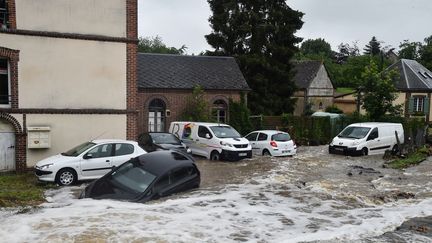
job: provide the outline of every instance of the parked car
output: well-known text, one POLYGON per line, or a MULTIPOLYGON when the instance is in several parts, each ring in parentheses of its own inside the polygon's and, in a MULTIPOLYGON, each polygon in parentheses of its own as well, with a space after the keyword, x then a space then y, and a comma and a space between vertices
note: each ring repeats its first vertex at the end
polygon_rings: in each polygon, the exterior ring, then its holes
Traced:
POLYGON ((169 132, 174 134, 191 149, 192 154, 202 156, 212 160, 225 160, 234 161, 246 158, 252 158, 252 149, 248 141, 239 134, 235 129, 228 125, 217 123, 191 122, 172 122, 170 125, 169 132))
POLYGON ((100 178, 108 172, 115 166, 119 166, 130 159, 146 153, 135 141, 121 140, 93 140, 95 141, 86 142, 71 149, 63 153, 49 157, 38 162, 35 166, 35 173, 40 181, 54 182, 64 186, 73 184, 80 180, 90 180, 100 178))
POLYGON ((272 130, 261 130, 252 132, 244 137, 250 142, 252 147, 253 153, 258 155, 279 156, 291 156, 296 154, 297 147, 294 141, 293 141, 288 133, 282 131, 272 130))
POLYGON ((181 151, 188 154, 191 154, 191 150, 177 137, 174 134, 161 132, 147 132, 149 133, 144 133, 139 136, 138 143, 145 151, 150 152, 161 150, 171 150, 169 149, 181 151))
POLYGON ((200 172, 194 162, 193 158, 177 151, 168 150, 170 151, 157 151, 134 158, 123 164, 101 178, 93 182, 86 187, 81 194, 79 198, 108 199, 125 200, 135 202, 144 202, 199 187, 200 183, 200 172))
POLYGON ((364 123, 357 123, 349 125, 336 136, 329 145, 329 153, 337 153, 349 155, 358 155, 379 154, 391 149, 394 151, 398 150, 398 145, 395 133, 397 133, 400 143, 404 143, 404 132, 402 124, 398 123, 389 123, 368 122, 364 123))

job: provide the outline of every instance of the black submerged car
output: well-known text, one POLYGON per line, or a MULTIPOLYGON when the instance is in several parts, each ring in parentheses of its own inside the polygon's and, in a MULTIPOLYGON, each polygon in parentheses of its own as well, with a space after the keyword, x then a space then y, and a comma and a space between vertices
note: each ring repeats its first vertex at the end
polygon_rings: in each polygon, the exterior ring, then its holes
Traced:
POLYGON ((157 151, 152 153, 148 153, 128 161, 123 164, 101 178, 88 185, 81 194, 80 198, 109 199, 125 200, 136 202, 144 202, 199 187, 200 183, 200 173, 192 158, 180 152, 174 151, 157 151))
POLYGON ((149 133, 144 133, 139 136, 138 142, 141 147, 148 152, 163 150, 175 150, 190 154, 191 154, 191 150, 187 146, 181 142, 181 140, 172 133, 158 132, 147 132, 149 133))

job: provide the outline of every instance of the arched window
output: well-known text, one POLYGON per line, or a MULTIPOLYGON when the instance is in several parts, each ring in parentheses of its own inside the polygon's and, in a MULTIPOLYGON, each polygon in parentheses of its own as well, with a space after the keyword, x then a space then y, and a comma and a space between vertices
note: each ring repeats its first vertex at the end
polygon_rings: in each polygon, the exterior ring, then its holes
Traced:
POLYGON ((164 132, 165 130, 165 119, 166 105, 164 101, 160 99, 154 99, 150 102, 148 112, 148 131, 151 132, 164 132))
POLYGON ((214 101, 212 108, 212 112, 214 120, 217 122, 222 123, 226 123, 227 121, 227 108, 228 108, 227 104, 224 100, 220 99, 214 101))
POLYGON ((319 104, 319 108, 317 109, 322 110, 323 108, 323 103, 321 101, 319 104))

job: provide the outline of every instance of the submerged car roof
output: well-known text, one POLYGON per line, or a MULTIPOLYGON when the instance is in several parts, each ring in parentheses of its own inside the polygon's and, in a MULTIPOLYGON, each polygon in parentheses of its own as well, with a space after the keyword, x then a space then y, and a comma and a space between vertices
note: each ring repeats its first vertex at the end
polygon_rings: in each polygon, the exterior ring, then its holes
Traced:
POLYGON ((157 176, 161 175, 177 167, 186 166, 194 164, 194 161, 187 156, 175 151, 154 151, 156 152, 149 153, 142 155, 137 158, 144 169, 157 176))

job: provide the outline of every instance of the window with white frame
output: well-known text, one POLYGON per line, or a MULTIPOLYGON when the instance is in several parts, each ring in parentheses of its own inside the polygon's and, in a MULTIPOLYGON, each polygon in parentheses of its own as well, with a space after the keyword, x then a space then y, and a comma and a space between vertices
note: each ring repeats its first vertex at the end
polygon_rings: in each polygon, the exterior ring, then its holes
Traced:
POLYGON ((226 123, 227 121, 227 112, 228 106, 226 102, 224 100, 218 99, 213 103, 212 112, 214 121, 221 123, 226 123))
POLYGON ((423 96, 414 96, 413 99, 413 105, 414 103, 413 110, 415 112, 422 112, 424 111, 424 107, 425 97, 423 96))
POLYGON ((0 105, 9 105, 10 103, 10 80, 8 60, 4 58, 0 58, 0 105))
POLYGON ((7 2, 6 0, 0 0, 0 29, 5 29, 9 27, 8 11, 7 2))

